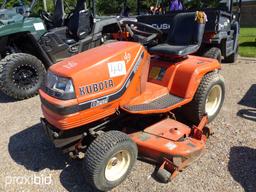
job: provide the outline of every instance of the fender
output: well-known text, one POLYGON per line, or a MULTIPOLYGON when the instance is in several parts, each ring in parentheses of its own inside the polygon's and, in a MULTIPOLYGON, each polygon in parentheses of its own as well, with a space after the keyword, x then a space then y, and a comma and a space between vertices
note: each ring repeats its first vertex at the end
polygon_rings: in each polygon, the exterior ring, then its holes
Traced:
POLYGON ((28 17, 30 18, 25 18, 21 16, 19 16, 21 17, 15 20, 10 20, 11 24, 7 24, 3 25, 0 26, 0 37, 12 35, 19 33, 32 33, 36 40, 38 40, 45 32, 46 34, 46 29, 44 25, 42 20, 40 18, 28 17))
POLYGON ((192 99, 197 90, 198 87, 204 75, 205 75, 210 72, 217 70, 219 70, 221 67, 220 63, 217 60, 213 59, 198 57, 192 56, 188 56, 191 58, 187 61, 191 61, 189 63, 187 62, 182 62, 178 64, 177 64, 175 72, 173 75, 173 81, 170 92, 173 94, 186 99, 192 99))
POLYGON ((30 41, 32 46, 34 46, 35 50, 35 56, 36 56, 42 61, 46 68, 47 68, 54 64, 54 63, 46 52, 38 42, 35 37, 31 33, 27 33, 28 40, 30 41))

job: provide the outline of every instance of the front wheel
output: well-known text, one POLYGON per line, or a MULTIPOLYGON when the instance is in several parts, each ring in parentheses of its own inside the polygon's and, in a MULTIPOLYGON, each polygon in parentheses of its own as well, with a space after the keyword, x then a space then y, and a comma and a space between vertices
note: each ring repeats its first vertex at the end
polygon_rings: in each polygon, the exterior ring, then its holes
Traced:
POLYGON ((21 53, 15 53, 7 56, 0 61, 0 87, 1 91, 7 95, 16 99, 20 100, 32 97, 37 94, 38 90, 41 86, 44 81, 45 75, 45 68, 41 61, 34 56, 29 54, 21 53))
POLYGON ((215 72, 211 72, 211 73, 206 74, 203 78, 195 94, 193 100, 182 108, 182 111, 186 118, 196 124, 198 124, 204 115, 207 114, 209 122, 214 121, 212 120, 216 117, 220 110, 223 104, 225 95, 225 90, 224 79, 220 74, 215 72))
POLYGON ((107 191, 115 187, 121 183, 127 176, 130 172, 137 158, 137 153, 138 153, 136 144, 124 133, 117 131, 109 131, 98 136, 89 146, 86 152, 86 155, 83 164, 83 169, 87 182, 94 188, 101 191, 107 191))
POLYGON ((221 51, 220 49, 216 47, 212 47, 203 54, 203 57, 211 58, 215 59, 219 61, 219 63, 221 63, 222 57, 221 51))

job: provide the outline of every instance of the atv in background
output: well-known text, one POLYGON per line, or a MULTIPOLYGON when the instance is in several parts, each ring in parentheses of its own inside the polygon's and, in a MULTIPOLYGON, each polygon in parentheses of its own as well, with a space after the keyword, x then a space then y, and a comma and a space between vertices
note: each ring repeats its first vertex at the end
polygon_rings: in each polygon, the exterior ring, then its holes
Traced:
MULTIPOLYGON (((169 30, 173 28, 173 22, 174 18, 178 13, 183 12, 191 12, 199 10, 204 11, 208 17, 208 21, 206 25, 205 32, 202 44, 200 50, 195 54, 197 55, 214 58, 219 60, 221 62, 223 57, 225 62, 231 63, 236 61, 238 50, 238 40, 240 28, 240 18, 241 0, 231 0, 211 1, 183 0, 183 9, 175 11, 170 11, 170 1, 164 0, 156 0, 154 5, 153 3, 151 7, 157 7, 157 11, 151 12, 147 2, 142 0, 137 0, 136 7, 133 11, 136 10, 134 14, 139 22, 146 23, 152 25, 152 26, 162 30, 166 38, 169 30)), ((128 1, 124 1, 124 10, 132 10, 131 7, 132 6, 128 1)), ((184 30, 179 33, 188 33, 184 30)), ((128 16, 127 12, 126 14, 122 16, 128 16)))
MULTIPOLYGON (((119 29, 119 25, 117 19, 113 17, 95 19, 94 1, 90 2, 90 7, 86 7, 85 0, 77 0, 76 4, 73 10, 66 14, 63 7, 66 5, 63 0, 56 0, 53 12, 50 14, 44 10, 40 11, 40 17, 32 17, 31 13, 38 0, 33 0, 30 4, 26 4, 21 1, 17 1, 17 7, 9 8, 5 8, 6 1, 2 4, 3 9, 0 10, 0 90, 7 95, 16 99, 22 99, 29 98, 36 95, 44 80, 46 69, 53 64, 63 59, 79 53, 86 50, 97 46, 105 42, 112 32, 119 29)), ((66 67, 73 67, 71 63, 66 67)))

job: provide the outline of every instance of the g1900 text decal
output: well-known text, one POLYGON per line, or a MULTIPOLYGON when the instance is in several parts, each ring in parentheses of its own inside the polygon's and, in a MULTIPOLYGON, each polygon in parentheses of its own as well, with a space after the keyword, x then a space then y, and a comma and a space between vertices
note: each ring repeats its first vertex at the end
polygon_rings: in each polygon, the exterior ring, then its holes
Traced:
POLYGON ((109 99, 109 97, 104 97, 104 98, 93 100, 91 103, 91 108, 95 107, 108 103, 109 99))
POLYGON ((107 80, 100 82, 84 86, 79 88, 80 92, 81 97, 83 95, 96 93, 112 87, 114 87, 114 83, 112 79, 108 79, 110 80, 107 80))

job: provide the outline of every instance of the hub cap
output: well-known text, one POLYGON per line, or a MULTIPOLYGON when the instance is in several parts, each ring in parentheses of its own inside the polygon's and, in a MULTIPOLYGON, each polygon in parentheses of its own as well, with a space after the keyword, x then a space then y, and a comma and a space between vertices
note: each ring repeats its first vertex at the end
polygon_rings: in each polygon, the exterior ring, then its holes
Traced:
POLYGON ((113 155, 110 160, 109 160, 105 169, 105 178, 109 181, 115 181, 121 178, 127 171, 128 170, 131 158, 129 152, 125 150, 122 150, 113 155))
POLYGON ((217 111, 221 103, 222 97, 222 89, 220 85, 214 85, 209 92, 207 96, 206 101, 205 110, 208 115, 209 116, 210 116, 214 115, 217 111))
POLYGON ((18 67, 13 71, 12 78, 14 83, 18 88, 27 89, 32 88, 38 81, 38 74, 37 70, 30 66, 24 65, 18 67))

